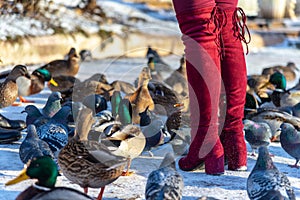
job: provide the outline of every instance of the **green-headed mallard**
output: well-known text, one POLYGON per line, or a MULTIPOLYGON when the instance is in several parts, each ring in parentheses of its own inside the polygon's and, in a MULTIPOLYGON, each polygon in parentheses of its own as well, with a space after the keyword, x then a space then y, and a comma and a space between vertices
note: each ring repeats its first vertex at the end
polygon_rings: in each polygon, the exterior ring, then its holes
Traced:
POLYGON ((123 170, 127 163, 124 157, 117 156, 111 153, 106 146, 100 143, 93 141, 88 141, 87 137, 92 125, 94 121, 91 109, 83 107, 79 112, 76 122, 76 127, 74 136, 68 143, 60 152, 58 158, 58 162, 64 175, 71 181, 79 185, 83 188, 86 193, 88 192, 88 187, 97 188, 102 188, 98 196, 98 200, 102 199, 102 196, 104 191, 104 187, 114 181, 122 174, 123 170))
POLYGON ((73 76, 77 75, 77 74, 79 70, 79 65, 80 59, 76 52, 76 50, 75 48, 71 48, 68 54, 68 59, 66 60, 56 60, 52 61, 41 67, 39 68, 46 69, 51 73, 52 77, 61 76, 59 75, 73 76))
POLYGON ((48 87, 52 92, 57 91, 61 92, 67 90, 68 90, 73 87, 75 83, 79 83, 80 81, 79 79, 73 76, 69 76, 62 75, 54 77, 53 76, 53 80, 58 84, 54 84, 52 83, 48 84, 48 87))
POLYGON ((23 65, 18 65, 16 66, 15 66, 6 78, 4 82, 0 83, 0 108, 8 107, 14 103, 18 96, 18 86, 16 82, 17 78, 18 78, 21 76, 25 76, 29 78, 30 78, 30 75, 27 70, 27 67, 23 65))
POLYGON ((6 186, 15 184, 28 179, 37 179, 38 181, 34 184, 22 192, 17 196, 16 200, 27 200, 32 199, 38 200, 53 199, 70 200, 68 199, 85 200, 92 200, 92 198, 83 193, 71 188, 63 187, 55 187, 56 179, 57 181, 58 171, 56 163, 48 156, 33 158, 29 163, 28 161, 27 167, 23 169, 19 176, 5 184, 6 186))
POLYGON ((49 71, 45 69, 38 69, 33 71, 30 78, 28 78, 24 76, 17 78, 16 82, 18 86, 18 94, 21 102, 33 103, 35 101, 29 101, 22 97, 39 93, 40 92, 44 89, 45 82, 48 81, 52 84, 56 86, 57 86, 57 83, 53 80, 49 71))

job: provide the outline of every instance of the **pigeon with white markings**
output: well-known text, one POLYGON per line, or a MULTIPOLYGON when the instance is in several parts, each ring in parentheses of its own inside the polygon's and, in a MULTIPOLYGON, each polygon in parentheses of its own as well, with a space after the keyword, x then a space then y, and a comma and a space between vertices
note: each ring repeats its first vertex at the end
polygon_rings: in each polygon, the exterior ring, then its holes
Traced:
POLYGON ((149 174, 146 186, 145 195, 146 200, 162 200, 160 199, 169 200, 178 200, 182 199, 182 193, 184 186, 183 178, 177 171, 176 172, 174 155, 171 153, 167 153, 160 166, 159 169, 153 171, 149 174))
POLYGON ((282 199, 292 200, 296 200, 295 194, 293 189, 286 175, 278 170, 274 164, 271 158, 267 147, 263 146, 259 148, 259 155, 255 165, 249 176, 247 180, 247 189, 248 195, 251 200, 282 199))

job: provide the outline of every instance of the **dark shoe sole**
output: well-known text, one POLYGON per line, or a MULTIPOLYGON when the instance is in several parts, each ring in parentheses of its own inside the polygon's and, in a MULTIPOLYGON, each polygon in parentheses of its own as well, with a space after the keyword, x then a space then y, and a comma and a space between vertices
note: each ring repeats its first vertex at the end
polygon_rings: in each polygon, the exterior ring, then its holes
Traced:
POLYGON ((183 171, 189 171, 200 170, 204 170, 205 169, 205 165, 204 161, 201 161, 200 163, 190 168, 182 168, 179 164, 179 168, 183 171))

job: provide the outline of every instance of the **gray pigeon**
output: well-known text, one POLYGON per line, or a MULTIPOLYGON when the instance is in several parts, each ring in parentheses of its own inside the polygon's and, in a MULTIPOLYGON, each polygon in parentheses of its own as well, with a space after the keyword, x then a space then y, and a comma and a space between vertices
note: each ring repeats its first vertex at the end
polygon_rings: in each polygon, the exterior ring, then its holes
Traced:
POLYGON ((178 200, 182 199, 182 193, 184 185, 183 179, 181 175, 176 171, 174 155, 170 153, 167 153, 160 166, 157 170, 153 171, 149 174, 146 186, 145 195, 146 200, 159 200, 163 199, 166 200, 178 200))
POLYGON ((27 127, 27 134, 25 138, 21 144, 19 150, 19 154, 21 161, 25 164, 30 160, 31 160, 34 158, 44 156, 49 156, 52 158, 54 158, 54 156, 48 144, 44 141, 40 139, 39 138, 37 134, 36 127, 32 124, 27 127))
POLYGON ((70 129, 68 126, 68 117, 71 113, 71 107, 67 106, 63 106, 48 122, 42 125, 37 128, 37 134, 39 138, 47 142, 50 148, 54 154, 58 153, 61 148, 63 147, 67 144, 69 135, 70 129))
POLYGON ((47 101, 45 105, 42 109, 42 114, 47 117, 51 117, 55 115, 56 111, 57 113, 59 109, 60 111, 61 105, 61 103, 62 97, 60 92, 52 92, 50 96, 49 96, 47 101))
POLYGON ((280 142, 283 149, 291 156, 296 159, 296 163, 294 165, 290 165, 290 167, 294 167, 299 168, 299 166, 297 166, 298 161, 299 163, 300 155, 300 132, 297 131, 294 126, 288 123, 283 123, 280 127, 281 132, 280 137, 280 142))
POLYGON ((295 194, 293 189, 286 175, 278 170, 274 164, 269 154, 267 147, 263 146, 259 148, 259 155, 255 165, 249 176, 247 180, 247 189, 248 195, 251 200, 264 200, 275 199, 280 200, 278 199, 289 200, 296 200, 295 194))
POLYGON ((268 146, 271 142, 272 132, 269 125, 267 123, 261 122, 255 122, 251 120, 246 119, 243 121, 244 125, 245 137, 246 140, 250 145, 252 149, 252 155, 255 156, 255 150, 259 148, 257 147, 264 146, 268 146))

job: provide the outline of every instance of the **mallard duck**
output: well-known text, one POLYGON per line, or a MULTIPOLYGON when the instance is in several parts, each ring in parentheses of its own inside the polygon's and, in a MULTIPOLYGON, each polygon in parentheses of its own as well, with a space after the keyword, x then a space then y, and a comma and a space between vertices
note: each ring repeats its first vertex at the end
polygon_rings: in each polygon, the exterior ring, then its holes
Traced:
POLYGON ((15 184, 28 179, 37 179, 38 181, 19 194, 15 200, 26 200, 33 199, 37 200, 54 199, 69 200, 70 198, 78 200, 92 200, 92 198, 83 193, 71 188, 63 187, 54 187, 57 179, 58 173, 57 165, 50 157, 46 156, 36 157, 29 161, 26 166, 22 171, 19 176, 5 184, 7 186, 15 184))
POLYGON ((271 75, 276 72, 278 72, 282 73, 286 77, 287 81, 291 81, 295 80, 296 76, 296 73, 300 71, 299 70, 293 62, 288 62, 286 66, 280 65, 275 66, 266 68, 263 69, 262 74, 265 75, 271 75))
POLYGON ((83 101, 83 99, 87 96, 94 94, 97 94, 105 96, 106 93, 114 89, 113 88, 113 87, 108 84, 103 83, 98 81, 92 80, 85 80, 87 81, 80 82, 74 85, 74 86, 72 89, 72 100, 75 101, 83 101))
POLYGON ((184 108, 185 110, 186 105, 181 103, 176 94, 173 90, 169 88, 165 85, 160 83, 154 82, 150 82, 148 86, 151 97, 152 98, 155 105, 155 109, 152 111, 155 113, 165 117, 166 118, 165 122, 167 129, 168 132, 173 133, 172 138, 176 137, 175 136, 175 132, 172 132, 172 130, 178 130, 179 127, 181 127, 182 119, 182 113, 184 108))
POLYGON ((155 60, 153 56, 149 56, 148 58, 148 62, 147 65, 150 70, 151 78, 152 76, 152 81, 163 82, 163 78, 160 72, 156 70, 156 65, 155 60))
POLYGON ((145 136, 141 130, 140 127, 132 124, 130 124, 123 127, 122 128, 122 129, 117 131, 106 137, 105 140, 114 141, 119 141, 119 145, 112 149, 111 150, 113 154, 127 158, 128 162, 127 163, 127 169, 123 174, 124 176, 128 176, 132 174, 133 173, 129 171, 130 169, 132 159, 133 159, 139 156, 142 152, 146 144, 146 140, 145 136))
POLYGON ((90 61, 94 58, 92 58, 92 54, 90 50, 84 49, 80 51, 79 54, 82 62, 83 61, 90 61))
POLYGON ((105 98, 101 95, 96 94, 92 94, 85 97, 82 103, 93 111, 93 115, 94 115, 102 111, 107 109, 107 102, 105 98))
POLYGON ((268 124, 270 126, 272 133, 271 141, 278 141, 279 139, 280 132, 279 130, 280 126, 283 122, 287 122, 293 124, 296 128, 300 128, 300 118, 293 116, 290 114, 285 112, 278 109, 270 108, 260 108, 255 112, 251 113, 246 116, 245 118, 257 122, 264 122, 268 124))
POLYGON ((288 106, 292 106, 296 104, 300 101, 300 93, 299 91, 295 91, 287 90, 286 88, 287 82, 285 77, 282 73, 278 72, 276 72, 270 76, 270 78, 269 82, 275 86, 275 89, 270 96, 271 99, 274 105, 278 107, 288 106))
POLYGON ((145 190, 145 196, 146 200, 162 199, 167 200, 178 200, 182 199, 182 194, 184 186, 184 184, 183 177, 176 171, 174 154, 168 153, 165 156, 158 169, 151 172, 148 176, 148 177, 145 190))
MULTIPOLYGON (((103 134, 107 136, 109 136, 122 129, 125 125, 132 124, 132 110, 131 105, 128 99, 121 99, 120 103, 118 104, 117 115, 116 113, 114 117, 110 110, 105 110, 98 113, 97 113, 95 117, 94 117, 96 121, 93 125, 92 129, 93 131, 98 133, 98 135, 103 134)), ((112 104, 112 110, 116 110, 114 107, 116 106, 112 104)), ((99 138, 98 136, 97 141, 99 138)))
POLYGON ((271 100, 269 96, 269 91, 273 91, 275 89, 274 85, 269 82, 270 75, 249 75, 247 78, 247 86, 249 87, 248 90, 253 90, 258 96, 262 102, 261 103, 267 102, 271 100))
POLYGON ((34 103, 34 101, 29 101, 24 98, 24 96, 27 96, 39 93, 40 92, 44 89, 45 82, 48 81, 52 84, 52 85, 57 86, 57 83, 53 80, 49 71, 45 69, 36 69, 38 70, 34 70, 31 75, 30 78, 28 78, 24 76, 17 78, 16 82, 18 86, 18 93, 20 101, 21 102, 30 103, 34 103))
POLYGON ((62 75, 69 76, 76 76, 79 70, 79 65, 80 59, 76 52, 76 50, 75 48, 71 48, 68 54, 68 59, 66 60, 56 60, 52 61, 41 67, 39 68, 46 69, 51 73, 52 77, 54 77, 62 75))
POLYGON ((62 75, 51 78, 58 84, 54 84, 52 83, 48 84, 48 88, 53 92, 57 91, 61 92, 67 90, 68 90, 74 86, 74 84, 79 83, 80 81, 79 79, 73 76, 69 76, 62 75))
POLYGON ((172 73, 169 77, 164 80, 164 82, 168 85, 175 91, 180 95, 184 97, 187 96, 188 92, 188 87, 186 71, 186 62, 184 54, 180 60, 180 64, 179 68, 172 72, 172 73))
POLYGON ((109 84, 113 87, 114 91, 117 91, 122 92, 127 95, 127 94, 134 93, 134 92, 136 89, 136 87, 132 84, 125 81, 117 80, 116 80, 109 84))
POLYGON ((172 71, 170 66, 163 61, 161 57, 156 50, 155 50, 150 46, 149 45, 146 53, 146 58, 153 57, 154 59, 155 64, 156 62, 156 70, 160 72, 166 71, 164 72, 170 72, 172 71))
POLYGON ((117 156, 111 153, 106 146, 100 143, 93 141, 87 141, 88 134, 94 121, 92 114, 92 111, 88 108, 82 108, 79 112, 76 123, 75 133, 74 137, 70 140, 66 146, 62 148, 59 154, 58 159, 59 166, 60 166, 64 176, 65 176, 71 181, 79 185, 84 189, 85 193, 89 192, 88 191, 88 187, 97 188, 102 188, 98 196, 98 200, 102 199, 102 196, 104 191, 104 187, 109 184, 116 180, 122 173, 125 166, 127 162, 124 157, 117 156))
POLYGON ((36 127, 32 124, 27 127, 27 134, 25 138, 22 142, 19 149, 19 154, 21 161, 25 164, 30 160, 37 157, 48 156, 52 158, 54 158, 54 156, 47 142, 46 142, 42 140, 38 137, 36 127))
POLYGON ((135 92, 131 94, 125 96, 124 98, 129 99, 130 102, 132 106, 132 119, 133 123, 138 124, 139 124, 140 120, 139 113, 143 112, 149 105, 149 110, 153 110, 155 106, 154 107, 154 102, 149 92, 148 88, 148 84, 151 78, 150 72, 149 68, 146 67, 142 69, 142 71, 139 76, 139 86, 135 92))
MULTIPOLYGON (((81 84, 81 81, 77 78, 73 76, 60 75, 60 76, 53 77, 53 79, 56 83, 57 81, 58 86, 56 86, 52 84, 48 85, 48 86, 52 92, 53 91, 65 92, 72 89, 75 86, 73 85, 81 84)), ((108 84, 106 77, 104 74, 103 74, 98 73, 94 74, 90 77, 83 81, 83 82, 96 81, 103 83, 108 84)))
POLYGON ((0 128, 11 129, 21 130, 25 128, 26 128, 26 122, 22 120, 16 120, 10 119, 1 114, 0 115, 0 128))
POLYGON ((121 92, 119 91, 114 91, 110 99, 111 105, 111 111, 113 116, 116 117, 118 113, 119 107, 119 105, 122 99, 121 92))
POLYGON ((30 75, 27 70, 26 66, 22 65, 19 65, 15 66, 6 78, 4 82, 0 83, 0 108, 8 107, 14 103, 18 96, 18 86, 16 82, 17 78, 21 77, 19 76, 24 76, 30 78, 30 75))
POLYGON ((20 131, 16 130, 1 128, 0 129, 0 144, 8 144, 18 141, 22 136, 20 131))
POLYGON ((262 103, 260 98, 252 88, 251 90, 249 86, 247 86, 246 96, 245 100, 244 109, 244 115, 245 117, 248 113, 255 112, 257 108, 258 109, 261 103, 262 103))

